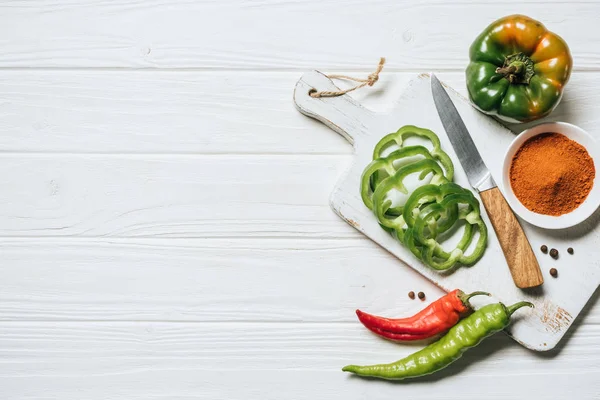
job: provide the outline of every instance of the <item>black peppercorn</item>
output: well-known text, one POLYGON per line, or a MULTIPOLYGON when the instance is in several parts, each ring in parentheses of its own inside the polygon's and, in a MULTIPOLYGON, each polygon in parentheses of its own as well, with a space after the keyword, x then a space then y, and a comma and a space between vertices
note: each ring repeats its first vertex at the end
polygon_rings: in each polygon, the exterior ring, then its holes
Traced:
POLYGON ((546 245, 542 245, 540 249, 541 249, 541 250, 545 255, 548 251, 548 247, 546 245))
POLYGON ((418 295, 419 299, 423 300, 424 298, 425 300, 425 294, 423 292, 419 292, 418 295))
POLYGON ((550 274, 551 276, 556 278, 558 274, 557 269, 555 268, 551 268, 550 270, 550 274))
POLYGON ((408 297, 411 299, 415 299, 415 295, 414 291, 410 291, 408 294, 408 297))
POLYGON ((558 250, 554 248, 552 248, 549 253, 552 258, 557 259, 559 254, 558 250))
POLYGON ((572 247, 569 247, 567 250, 568 253, 572 255, 573 253, 574 255, 574 251, 572 247))

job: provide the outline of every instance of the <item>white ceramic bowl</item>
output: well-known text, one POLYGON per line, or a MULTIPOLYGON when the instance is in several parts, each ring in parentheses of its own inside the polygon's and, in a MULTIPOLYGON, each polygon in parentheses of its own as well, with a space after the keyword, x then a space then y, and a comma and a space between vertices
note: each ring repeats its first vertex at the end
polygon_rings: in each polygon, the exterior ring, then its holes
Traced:
POLYGON ((551 122, 537 125, 524 131, 516 137, 510 145, 505 155, 503 169, 502 183, 506 200, 517 215, 526 221, 538 227, 549 229, 559 229, 571 227, 583 221, 593 214, 600 204, 600 190, 597 183, 600 178, 600 150, 595 138, 582 129, 574 125, 560 122, 551 122), (510 165, 515 154, 525 141, 532 137, 546 132, 555 132, 560 133, 582 145, 588 152, 594 161, 596 175, 593 186, 585 201, 577 208, 569 213, 558 216, 552 216, 536 213, 527 209, 518 199, 513 192, 510 182, 510 165))

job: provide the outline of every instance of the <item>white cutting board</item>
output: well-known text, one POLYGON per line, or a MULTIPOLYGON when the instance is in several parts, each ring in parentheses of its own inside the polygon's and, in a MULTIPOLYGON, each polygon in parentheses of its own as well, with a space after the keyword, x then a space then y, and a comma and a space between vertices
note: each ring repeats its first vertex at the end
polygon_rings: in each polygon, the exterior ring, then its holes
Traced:
MULTIPOLYGON (((344 220, 446 291, 458 288, 466 292, 485 290, 493 294, 493 298, 479 297, 472 299, 476 306, 493 301, 501 301, 508 305, 521 300, 528 300, 535 304, 535 309, 522 309, 513 316, 513 324, 506 330, 513 338, 527 348, 538 351, 550 350, 558 343, 600 284, 600 242, 600 210, 583 223, 573 228, 556 231, 543 230, 521 221, 539 262, 545 282, 541 287, 526 290, 518 289, 514 284, 498 241, 484 208, 480 207, 489 231, 488 246, 482 259, 472 267, 462 267, 449 274, 436 272, 425 265, 378 225, 376 218, 362 202, 359 191, 361 172, 371 160, 373 147, 385 135, 395 131, 403 125, 415 125, 433 130, 440 138, 443 150, 452 158, 455 166, 455 182, 470 189, 468 181, 440 121, 432 98, 429 75, 423 73, 411 81, 391 112, 383 114, 371 112, 347 95, 330 98, 314 98, 308 95, 310 89, 330 91, 339 90, 332 81, 318 71, 312 71, 303 75, 296 85, 293 99, 299 111, 322 122, 343 136, 354 145, 355 153, 352 164, 335 186, 330 199, 331 208, 344 220), (555 260, 538 250, 542 244, 560 251, 559 259, 555 260), (548 270, 553 267, 558 268, 558 278, 551 277, 548 270), (569 246, 575 249, 575 255, 569 255, 566 250, 569 246)), ((475 110, 468 101, 453 90, 448 91, 496 182, 501 182, 502 161, 506 148, 514 137, 513 133, 495 120, 475 110)))

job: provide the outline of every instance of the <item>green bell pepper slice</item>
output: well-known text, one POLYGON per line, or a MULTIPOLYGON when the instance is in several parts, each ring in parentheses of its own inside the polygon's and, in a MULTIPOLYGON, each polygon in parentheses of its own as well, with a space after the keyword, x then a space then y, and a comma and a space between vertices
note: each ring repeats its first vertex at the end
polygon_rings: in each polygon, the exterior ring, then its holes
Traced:
POLYGON ((473 265, 483 254, 487 240, 487 229, 481 217, 478 201, 469 190, 451 182, 454 172, 453 164, 447 154, 442 151, 439 139, 432 131, 412 126, 405 126, 381 139, 375 147, 373 154, 374 159, 365 169, 361 177, 360 191, 363 202, 375 215, 381 227, 392 234, 416 256, 431 268, 442 271, 452 268, 457 264, 473 265), (450 231, 458 222, 466 221, 461 239, 453 250, 445 251, 438 239, 446 232, 450 231), (427 175, 432 174, 431 180, 409 193, 404 181, 411 174, 418 174, 419 180, 423 180, 427 175), (431 149, 421 146, 405 146, 405 140, 413 136, 427 139, 431 144, 431 149), (404 204, 394 206, 390 194, 394 191, 409 195, 404 204), (479 238, 470 255, 465 253, 471 245, 475 234, 475 229, 479 229, 479 238), (416 162, 414 157, 420 157, 416 162))
MULTIPOLYGON (((392 205, 392 201, 387 198, 390 191, 395 190, 408 195, 408 191, 404 184, 405 177, 415 173, 419 173, 419 180, 421 180, 430 173, 434 173, 430 185, 436 186, 447 181, 444 172, 438 163, 431 159, 424 159, 419 161, 403 166, 396 171, 393 175, 385 179, 378 185, 373 194, 372 199, 372 209, 379 222, 382 226, 396 230, 403 230, 404 220, 401 212, 399 215, 391 215, 388 212, 392 205)), ((400 205, 399 210, 405 207, 400 205)))
POLYGON ((419 192, 415 191, 406 204, 403 214, 403 220, 408 228, 397 238, 401 239, 412 253, 429 266, 437 270, 447 270, 459 263, 466 266, 472 265, 483 256, 487 240, 487 228, 480 215, 479 203, 471 192, 452 183, 448 183, 437 187, 421 187, 419 192), (446 252, 437 240, 438 235, 450 229, 459 220, 466 220, 462 238, 451 252, 446 252), (427 205, 420 210, 418 216, 414 218, 415 210, 419 210, 418 201, 428 197, 438 200, 442 197, 443 199, 427 205), (470 245, 474 236, 474 226, 479 230, 479 238, 471 254, 465 254, 466 250, 470 245), (467 206, 459 209, 459 205, 467 206), (438 223, 442 219, 442 224, 438 223))
MULTIPOLYGON (((373 204, 372 197, 375 190, 378 185, 389 176, 394 175, 399 168, 398 164, 404 159, 417 156, 421 156, 425 159, 434 160, 433 156, 424 146, 407 146, 394 151, 385 157, 380 157, 372 161, 365 169, 361 177, 361 197, 364 203, 369 209, 373 209, 373 204)), ((395 215, 399 215, 402 211, 390 209, 390 212, 395 215)))
POLYGON ((454 193, 458 194, 463 193, 465 189, 454 183, 448 182, 440 186, 431 184, 422 186, 416 189, 407 200, 403 209, 403 215, 404 219, 410 226, 414 225, 416 216, 421 212, 420 207, 424 204, 431 202, 440 202, 447 196, 454 193))
POLYGON ((447 180, 452 181, 454 174, 454 167, 452 162, 448 155, 441 149, 441 144, 437 135, 429 129, 421 128, 411 125, 407 125, 402 127, 397 131, 384 136, 376 145, 373 152, 373 159, 377 159, 382 157, 383 152, 391 146, 403 147, 406 139, 410 137, 418 137, 429 140, 432 145, 432 149, 429 151, 435 160, 439 161, 444 169, 447 180))

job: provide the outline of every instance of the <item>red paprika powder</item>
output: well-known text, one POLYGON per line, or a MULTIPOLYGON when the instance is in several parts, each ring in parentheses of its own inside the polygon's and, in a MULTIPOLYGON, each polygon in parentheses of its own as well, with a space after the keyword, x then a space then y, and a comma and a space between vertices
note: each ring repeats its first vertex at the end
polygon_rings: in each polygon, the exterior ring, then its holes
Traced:
POLYGON ((513 157, 510 169, 510 180, 513 191, 516 196, 526 208, 537 213, 556 216, 568 213, 577 208, 586 198, 592 189, 595 176, 595 167, 592 159, 585 148, 578 143, 559 133, 544 133, 528 139, 513 157))

